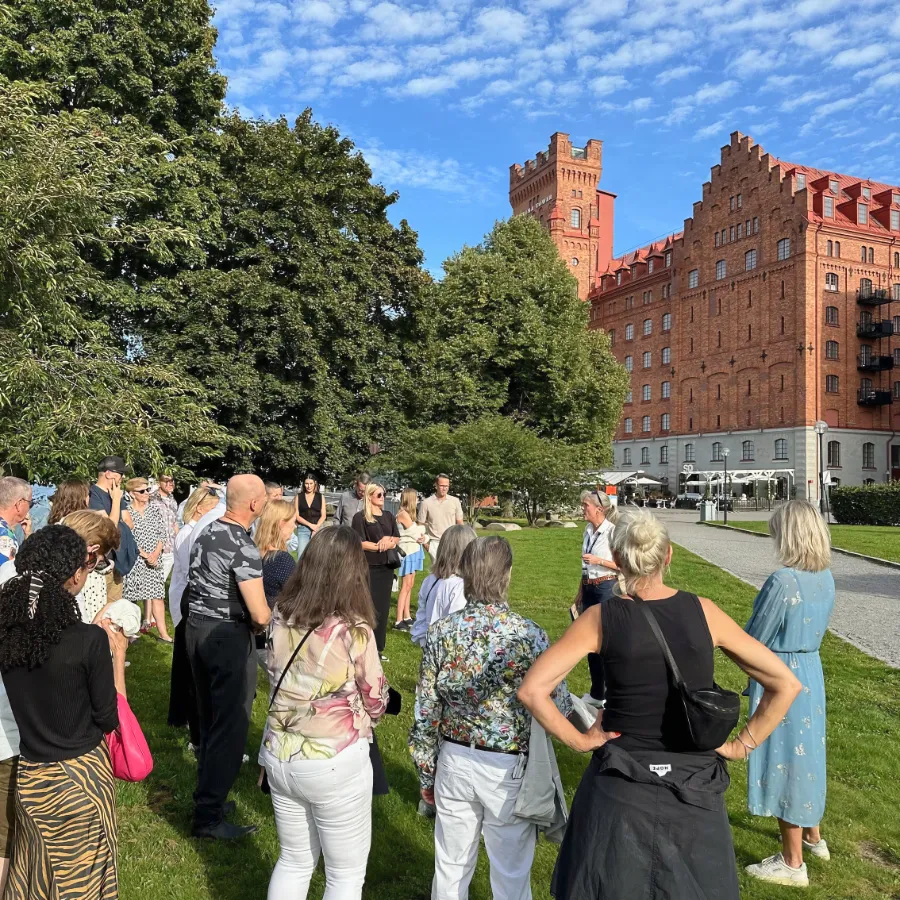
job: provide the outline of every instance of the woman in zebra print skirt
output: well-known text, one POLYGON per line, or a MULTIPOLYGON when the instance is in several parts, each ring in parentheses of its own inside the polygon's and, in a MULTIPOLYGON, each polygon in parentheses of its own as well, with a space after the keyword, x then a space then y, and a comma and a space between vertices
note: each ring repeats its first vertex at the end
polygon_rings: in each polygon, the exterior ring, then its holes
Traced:
POLYGON ((0 670, 20 735, 20 755, 16 785, 15 832, 9 876, 3 900, 116 900, 117 894, 115 786, 104 735, 118 727, 117 691, 125 695, 124 674, 126 639, 106 622, 106 628, 82 623, 75 599, 98 560, 89 555, 84 540, 69 527, 54 524, 27 538, 16 557, 18 576, 0 588, 0 670))

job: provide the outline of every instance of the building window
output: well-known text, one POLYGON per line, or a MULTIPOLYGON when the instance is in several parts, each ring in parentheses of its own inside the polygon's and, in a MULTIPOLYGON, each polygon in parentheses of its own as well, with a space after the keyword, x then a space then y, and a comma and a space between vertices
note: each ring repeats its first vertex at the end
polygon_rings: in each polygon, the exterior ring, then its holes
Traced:
POLYGON ((666 432, 670 430, 670 413, 666 413, 661 415, 661 431, 666 432))
POLYGON ((777 460, 785 460, 788 458, 787 451, 787 439, 775 439, 775 454, 774 458, 777 460))
POLYGON ((862 451, 863 460, 862 467, 870 469, 875 468, 875 443, 867 442, 863 444, 862 451))
POLYGON ((573 229, 581 229, 581 212, 579 208, 575 208, 571 210, 570 219, 570 224, 573 229))
POLYGON ((796 188, 798 191, 806 188, 806 175, 802 173, 797 173, 796 178, 796 188))
POLYGON ((735 198, 736 197, 732 196, 729 199, 729 205, 730 211, 734 211, 735 207, 735 198))
POLYGON ((837 292, 839 288, 838 277, 837 273, 826 273, 825 278, 825 289, 829 291, 837 292))
POLYGON ((730 242, 734 242, 735 238, 735 225, 734 227, 733 225, 729 227, 729 240, 730 242))
POLYGON ((742 461, 754 461, 754 443, 750 440, 742 441, 742 461))
POLYGON ((624 419, 624 432, 627 434, 631 434, 633 429, 633 419, 629 417, 624 419))
POLYGON ((652 334, 652 319, 645 319, 643 322, 643 336, 648 336, 652 334))
POLYGON ((610 329, 608 333, 610 344, 611 347, 615 345, 615 336, 616 334, 615 329, 610 329))
POLYGON ((661 385, 661 395, 664 400, 670 398, 671 392, 671 385, 669 381, 664 381, 661 385))
POLYGON ((714 244, 715 248, 720 246, 720 236, 718 230, 714 235, 714 244))
POLYGON ((619 271, 616 274, 616 283, 617 285, 621 285, 622 281, 622 273, 623 272, 619 271))
POLYGON ((825 388, 827 393, 839 393, 839 378, 835 375, 827 375, 825 381, 825 388))
POLYGON ((576 258, 572 257, 571 263, 572 267, 577 267, 578 263, 578 258, 576 258))
POLYGON ((861 246, 861 251, 860 255, 861 257, 861 261, 865 263, 867 260, 867 249, 865 245, 861 246))
POLYGON ((716 279, 719 280, 726 278, 726 262, 723 258, 722 260, 717 260, 715 269, 716 275, 716 279))
POLYGON ((648 261, 648 273, 652 273, 654 272, 655 264, 655 259, 651 258, 648 261))
POLYGON ((671 347, 663 347, 661 353, 662 365, 669 365, 671 361, 671 347))
POLYGON ((900 381, 895 381, 893 384, 893 399, 900 399, 900 381))
POLYGON ((871 395, 873 388, 873 383, 871 379, 867 378, 860 379, 860 392, 863 396, 867 396, 871 395))
POLYGON ((672 259, 672 251, 668 249, 665 253, 665 266, 670 268, 672 259))
POLYGON ((644 291, 642 297, 642 301, 643 305, 649 305, 652 301, 652 291, 644 291))
POLYGON ((840 456, 840 442, 836 441, 829 441, 827 445, 827 463, 828 467, 841 467, 840 456))
POLYGON ((633 393, 630 389, 626 392, 624 403, 627 404, 631 404, 633 401, 633 393))
POLYGON ((724 458, 722 452, 722 444, 719 442, 714 442, 712 446, 712 461, 717 462, 722 461, 724 458))
POLYGON ((837 195, 840 193, 839 188, 839 182, 835 179, 831 179, 829 182, 829 188, 831 192, 837 195))
POLYGON ((723 244, 724 245, 727 241, 727 233, 726 229, 723 228, 721 232, 721 244, 723 244))
POLYGON ((783 238, 777 242, 777 260, 784 260, 790 257, 790 238, 783 238))
POLYGON ((891 210, 890 215, 890 229, 893 231, 900 231, 900 210, 891 210))
POLYGON ((748 271, 755 269, 757 266, 757 253, 756 248, 745 252, 745 270, 748 271))
POLYGON ((826 255, 830 257, 833 256, 833 242, 828 239, 826 247, 826 255))
POLYGON ((870 247, 868 253, 868 261, 870 264, 874 264, 874 248, 870 247))
POLYGON ((738 223, 736 227, 736 236, 738 240, 741 240, 743 236, 743 228, 742 223, 738 223))
POLYGON ((898 347, 893 349, 894 368, 900 368, 900 347, 898 347))
POLYGON ((759 232, 759 222, 758 217, 754 217, 753 220, 753 233, 756 234, 759 232))
POLYGON ((699 270, 695 269, 689 272, 688 277, 688 288, 695 288, 698 286, 699 278, 699 270))
POLYGON ((630 355, 625 357, 624 364, 625 370, 629 373, 633 371, 633 359, 630 355))
POLYGON ((872 295, 873 285, 871 279, 865 278, 861 278, 860 282, 859 293, 861 297, 869 297, 872 295))
POLYGON ((651 386, 648 384, 642 386, 642 401, 651 401, 651 386))
POLYGON ((892 300, 900 300, 900 283, 895 283, 892 287, 892 300))
POLYGON ((652 353, 649 351, 645 351, 642 356, 643 369, 647 369, 650 368, 652 364, 652 353))
POLYGON ((834 214, 834 199, 830 197, 824 197, 823 200, 823 208, 824 216, 828 218, 833 218, 834 214))
POLYGON ((695 462, 695 447, 693 443, 689 443, 684 445, 684 458, 686 462, 695 462))
POLYGON ((630 448, 623 448, 623 466, 627 467, 631 466, 632 462, 632 456, 630 448))
POLYGON ((894 316, 892 322, 892 330, 894 335, 900 335, 900 316, 894 316))
POLYGON ((625 297, 625 309, 627 310, 633 308, 633 296, 625 297))
POLYGON ((660 448, 660 464, 667 465, 669 461, 669 450, 668 445, 662 445, 660 448))
POLYGON ((739 193, 737 196, 737 208, 740 209, 742 208, 742 194, 739 193))
POLYGON ((641 464, 650 464, 650 452, 649 447, 643 447, 641 450, 641 464))
POLYGON ((717 347, 721 347, 722 343, 721 336, 721 331, 717 331, 717 347))
POLYGON ((826 341, 825 354, 826 359, 831 359, 835 360, 839 359, 839 344, 835 341, 826 341))
POLYGON ((651 428, 651 417, 648 415, 642 417, 642 432, 650 432, 651 428))
POLYGON ((825 312, 825 324, 835 326, 839 325, 839 311, 837 307, 831 306, 827 306, 825 312))
POLYGON ((634 332, 634 325, 630 323, 625 325, 625 340, 629 341, 633 340, 634 332))
MULTIPOLYGON (((662 328, 663 332, 667 332, 671 330, 672 316, 670 313, 665 313, 662 318, 662 328)), ((900 285, 894 286, 900 288, 900 285)))
POLYGON ((864 199, 869 200, 871 199, 871 189, 868 187, 862 187, 862 195, 864 199))
POLYGON ((835 241, 835 256, 839 258, 841 257, 841 246, 840 241, 835 241))
POLYGON ((857 203, 858 217, 858 224, 868 224, 868 211, 866 203, 857 203))

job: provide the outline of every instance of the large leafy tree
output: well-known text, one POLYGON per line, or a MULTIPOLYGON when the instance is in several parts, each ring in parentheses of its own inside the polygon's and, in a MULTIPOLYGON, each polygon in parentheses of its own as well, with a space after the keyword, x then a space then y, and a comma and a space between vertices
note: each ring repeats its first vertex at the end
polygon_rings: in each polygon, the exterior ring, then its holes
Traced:
POLYGON ((588 310, 578 298, 576 284, 546 231, 532 218, 525 216, 498 223, 480 246, 465 248, 444 263, 445 277, 430 295, 431 313, 423 320, 428 340, 417 349, 427 373, 423 417, 453 424, 494 413, 514 417, 542 436, 609 449, 628 384, 627 375, 614 359, 605 333, 588 329, 588 310))
POLYGON ((151 358, 172 359, 203 382, 215 399, 218 420, 233 434, 258 444, 258 449, 232 452, 222 460, 221 469, 250 468, 296 483, 308 468, 328 478, 345 472, 366 460, 372 442, 389 443, 417 389, 408 356, 422 316, 421 298, 427 286, 416 238, 405 222, 393 227, 385 214, 396 197, 373 183, 368 165, 333 128, 317 125, 308 110, 291 125, 286 121, 246 121, 235 115, 223 120, 220 195, 224 233, 222 244, 210 249, 208 269, 182 272, 160 288, 160 301, 144 333, 144 348, 151 358))
POLYGON ((140 246, 146 254, 164 261, 193 238, 190 232, 154 218, 129 215, 148 194, 138 175, 149 158, 166 155, 167 145, 141 128, 109 127, 103 114, 78 110, 46 115, 48 90, 0 81, 0 408, 0 456, 8 468, 34 478, 51 481, 74 473, 89 474, 98 457, 116 451, 146 471, 174 463, 193 463, 224 448, 226 436, 199 399, 200 385, 167 367, 143 360, 139 352, 124 352, 112 341, 107 323, 84 314, 87 307, 123 303, 130 288, 122 279, 109 279, 102 264, 123 247, 140 246))

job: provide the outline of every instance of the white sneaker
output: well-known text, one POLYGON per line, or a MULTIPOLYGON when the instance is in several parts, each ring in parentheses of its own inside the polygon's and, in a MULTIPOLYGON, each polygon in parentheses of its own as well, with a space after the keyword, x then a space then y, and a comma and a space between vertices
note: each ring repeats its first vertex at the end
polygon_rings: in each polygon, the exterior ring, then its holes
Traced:
POLYGON ((765 859, 761 862, 747 866, 745 870, 750 876, 766 882, 799 887, 808 887, 809 883, 806 864, 804 863, 798 868, 792 868, 785 863, 782 853, 778 853, 773 856, 765 859))
POLYGON ((816 843, 812 843, 805 840, 802 840, 803 848, 816 858, 826 861, 831 860, 830 852, 825 839, 821 839, 816 843))
POLYGON ((595 698, 588 692, 581 697, 581 700, 588 705, 596 709, 603 709, 605 706, 605 700, 598 700, 595 698))

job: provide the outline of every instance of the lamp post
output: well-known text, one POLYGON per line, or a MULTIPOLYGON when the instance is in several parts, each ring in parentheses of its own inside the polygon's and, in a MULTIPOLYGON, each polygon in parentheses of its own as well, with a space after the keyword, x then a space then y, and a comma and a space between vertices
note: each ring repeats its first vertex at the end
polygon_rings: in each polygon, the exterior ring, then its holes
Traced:
POLYGON ((727 466, 727 461, 730 450, 726 447, 722 451, 724 463, 723 486, 725 492, 724 505, 724 524, 728 525, 728 499, 727 466))
POLYGON ((825 506, 824 501, 824 467, 823 444, 823 437, 828 428, 828 424, 821 420, 817 420, 814 426, 814 430, 818 437, 819 463, 819 489, 818 487, 819 498, 820 514, 824 515, 825 506))

